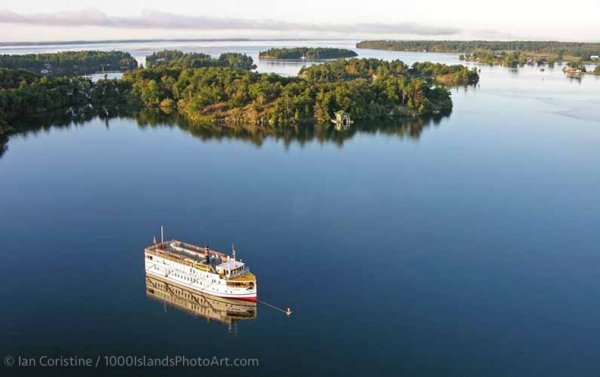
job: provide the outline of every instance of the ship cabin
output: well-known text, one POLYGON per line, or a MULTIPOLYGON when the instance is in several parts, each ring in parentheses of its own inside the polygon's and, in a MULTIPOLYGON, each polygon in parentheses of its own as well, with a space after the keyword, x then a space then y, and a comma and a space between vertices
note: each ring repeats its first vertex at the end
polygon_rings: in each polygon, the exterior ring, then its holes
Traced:
POLYGON ((244 263, 230 258, 228 260, 216 266, 217 273, 223 278, 227 280, 227 286, 236 287, 244 287, 250 289, 254 288, 256 280, 255 275, 251 273, 244 263))
POLYGON ((216 266, 217 272, 221 275, 228 279, 233 278, 244 273, 246 269, 245 268, 245 264, 239 261, 234 260, 228 258, 228 260, 216 266))

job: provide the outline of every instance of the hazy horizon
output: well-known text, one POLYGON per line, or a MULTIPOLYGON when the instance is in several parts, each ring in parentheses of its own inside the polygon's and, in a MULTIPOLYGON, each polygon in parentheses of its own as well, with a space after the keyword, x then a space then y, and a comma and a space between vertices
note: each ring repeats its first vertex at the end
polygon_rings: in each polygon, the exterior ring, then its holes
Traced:
POLYGON ((239 37, 241 38, 232 37, 230 38, 143 38, 121 39, 59 40, 42 40, 20 41, 0 41, 0 47, 5 46, 5 47, 35 45, 88 45, 110 43, 133 43, 158 42, 230 42, 277 41, 285 42, 308 41, 357 41, 377 40, 404 41, 432 40, 441 41, 495 41, 501 42, 520 41, 551 42, 580 43, 600 43, 600 41, 551 40, 547 39, 465 39, 427 39, 391 38, 387 39, 365 38, 304 38, 300 37, 296 38, 239 37))
POLYGON ((288 39, 292 38, 345 39, 432 39, 455 40, 546 40, 591 42, 600 40, 597 16, 600 12, 600 0, 587 0, 575 7, 541 5, 513 0, 508 0, 500 4, 482 4, 475 6, 464 0, 450 3, 439 0, 433 0, 426 3, 389 3, 382 0, 363 2, 354 0, 321 2, 314 0, 308 0, 298 3, 273 0, 258 0, 251 3, 237 0, 225 0, 212 4, 208 10, 202 3, 180 0, 172 0, 167 4, 155 0, 123 2, 112 0, 81 0, 75 8, 68 0, 57 0, 50 3, 39 0, 24 0, 0 7, 0 23, 4 29, 0 42, 46 42, 148 39, 288 39))

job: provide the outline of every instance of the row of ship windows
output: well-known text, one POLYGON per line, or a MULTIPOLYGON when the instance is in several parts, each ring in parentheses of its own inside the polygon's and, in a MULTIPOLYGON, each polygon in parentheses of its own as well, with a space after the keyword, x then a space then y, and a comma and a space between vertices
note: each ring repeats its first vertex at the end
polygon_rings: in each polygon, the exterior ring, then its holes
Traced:
MULTIPOLYGON (((153 260, 153 257, 151 255, 147 255, 147 259, 152 260, 153 260)), ((190 272, 196 275, 197 271, 196 271, 192 269, 190 269, 190 272)), ((209 275, 208 274, 204 274, 204 278, 209 277, 209 275)), ((166 261, 162 261, 164 262, 162 263, 166 265, 167 263, 166 261)), ((213 280, 213 283, 215 283, 215 280, 213 280)))
MULTIPOLYGON (((170 274, 174 275, 179 278, 182 279, 192 282, 194 279, 186 275, 184 275, 177 273, 172 273, 170 274)), ((216 282, 213 278, 212 283, 216 283, 216 282)), ((200 285, 202 285, 202 282, 199 282, 200 285)))
MULTIPOLYGON (((173 273, 171 274, 181 279, 188 280, 186 281, 192 282, 192 278, 188 277, 190 276, 182 275, 177 273, 173 273)), ((148 259, 152 260, 152 256, 148 256, 148 259)), ((230 289, 229 291, 225 291, 228 293, 233 293, 230 289)), ((213 278, 212 283, 216 283, 216 282, 213 278)), ((202 282, 200 282, 200 285, 202 285, 202 282)))
MULTIPOLYGON (((172 273, 172 275, 173 275, 181 279, 183 279, 192 282, 192 279, 190 277, 176 273, 172 273)), ((234 293, 233 291, 229 290, 228 290, 224 292, 227 293, 234 293)), ((211 281, 214 283, 215 283, 215 280, 211 281)), ((202 285, 202 282, 198 283, 201 285, 202 285)))

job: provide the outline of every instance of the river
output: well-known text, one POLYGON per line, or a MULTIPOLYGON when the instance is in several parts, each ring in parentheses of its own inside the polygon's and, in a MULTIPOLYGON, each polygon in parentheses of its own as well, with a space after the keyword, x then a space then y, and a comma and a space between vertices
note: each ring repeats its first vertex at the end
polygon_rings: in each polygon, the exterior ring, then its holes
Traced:
MULTIPOLYGON (((126 355, 257 358, 259 367, 144 369, 143 374, 290 376, 340 376, 373 374, 383 376, 593 376, 599 370, 600 328, 597 323, 600 316, 600 78, 589 75, 579 80, 566 78, 558 67, 541 72, 537 67, 511 68, 481 66, 479 86, 452 90, 454 109, 450 116, 418 123, 382 124, 359 122, 349 131, 290 130, 280 133, 242 133, 190 129, 176 120, 125 116, 106 119, 95 118, 59 126, 31 124, 32 131, 10 136, 0 160, 0 240, 0 315, 3 325, 0 354, 30 357, 45 355, 126 355), (164 224, 167 236, 228 251, 234 243, 238 254, 257 275, 260 300, 294 311, 291 317, 260 303, 253 318, 224 323, 149 296, 143 263, 143 251, 164 224)), ((315 46, 352 47, 355 41, 214 41, 6 47, 0 53, 18 53, 90 48, 128 50, 141 62, 146 54, 165 47, 214 54, 229 51, 248 53, 257 60, 258 51, 275 46, 315 46)), ((357 50, 361 57, 459 63, 458 55, 357 50)), ((258 71, 294 75, 303 63, 259 62, 258 71)), ((91 368, 86 375, 106 375, 107 371, 91 368)), ((132 374, 131 369, 113 368, 108 372, 132 374)), ((33 369, 19 368, 19 374, 33 373, 33 369)))

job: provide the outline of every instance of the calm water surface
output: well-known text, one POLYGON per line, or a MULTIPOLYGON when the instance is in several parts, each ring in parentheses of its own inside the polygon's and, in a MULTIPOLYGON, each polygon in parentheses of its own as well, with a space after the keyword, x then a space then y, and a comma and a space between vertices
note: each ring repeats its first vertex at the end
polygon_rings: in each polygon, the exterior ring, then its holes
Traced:
MULTIPOLYGON (((134 118, 97 119, 81 124, 10 136, 0 163, 0 292, 2 329, 1 355, 179 355, 259 358, 259 368, 111 370, 65 370, 60 373, 169 375, 314 376, 378 375, 397 376, 595 376, 600 368, 600 231, 600 79, 588 75, 580 80, 566 79, 559 68, 542 72, 532 66, 516 70, 482 67, 479 87, 453 90, 455 108, 450 117, 408 128, 362 124, 346 134, 326 135, 239 136, 192 132, 166 121, 152 126, 134 118), (168 236, 227 250, 232 243, 259 278, 260 299, 295 311, 291 317, 259 304, 256 317, 230 325, 199 316, 147 296, 143 262, 143 250, 164 223, 168 236)), ((352 46, 352 42, 273 42, 170 43, 167 47, 206 52, 240 51, 256 56, 264 47, 278 45, 352 46)), ((399 53, 358 50, 361 56, 458 63, 456 54, 399 53)), ((260 63, 258 70, 293 75, 303 64, 260 63)), ((138 58, 167 44, 101 46, 107 49, 128 49, 138 58)), ((2 375, 33 374, 33 369, 2 369, 2 375)))

